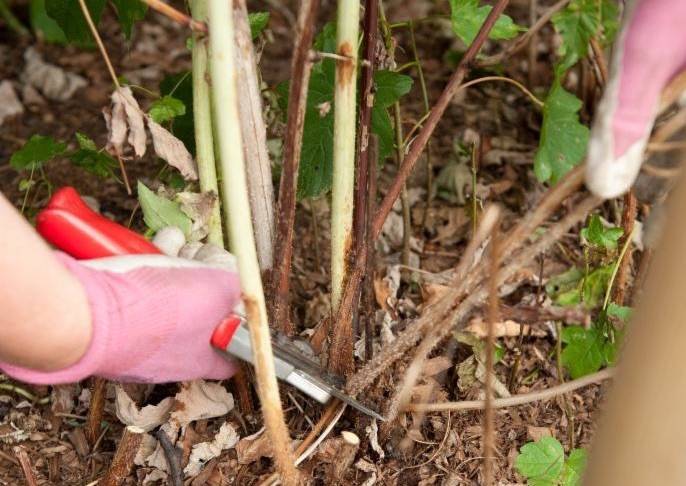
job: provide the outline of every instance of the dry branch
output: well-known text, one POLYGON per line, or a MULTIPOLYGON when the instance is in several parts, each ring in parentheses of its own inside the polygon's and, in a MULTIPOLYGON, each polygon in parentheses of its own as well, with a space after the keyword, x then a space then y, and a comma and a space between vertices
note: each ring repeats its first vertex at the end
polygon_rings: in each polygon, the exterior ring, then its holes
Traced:
POLYGON ((26 481, 27 486, 37 486, 37 482, 28 454, 23 446, 15 446, 13 451, 19 462, 26 481))
POLYGON ((144 429, 134 426, 127 426, 124 430, 116 451, 111 463, 109 470, 99 484, 102 486, 117 486, 123 483, 125 479, 130 473, 133 466, 134 460, 144 435, 144 429))
POLYGON ((293 249, 293 238, 295 223, 296 194, 308 88, 312 65, 310 58, 310 47, 313 41, 315 22, 320 0, 303 0, 298 17, 296 39, 291 66, 292 78, 289 89, 287 123, 284 141, 283 168, 279 188, 278 213, 275 242, 275 264, 272 275, 272 306, 271 313, 273 326, 290 336, 294 332, 290 317, 289 294, 289 281, 293 249))
POLYGON ((173 486, 183 486, 183 472, 180 463, 180 451, 176 449, 176 448, 162 428, 160 428, 154 434, 163 450, 167 463, 169 471, 169 479, 173 486))
POLYGON ((342 431, 340 439, 340 447, 336 459, 332 465, 332 478, 334 483, 338 484, 343 483, 345 474, 348 469, 354 460, 360 445, 360 440, 358 436, 352 432, 348 431, 342 431))
POLYGON ((373 231, 373 237, 376 238, 381 232, 384 223, 404 185, 409 175, 416 164, 428 141, 455 93, 459 88, 473 60, 488 36, 491 29, 509 2, 509 0, 498 0, 484 22, 473 42, 463 56, 457 68, 433 108, 423 127, 412 144, 409 152, 405 157, 392 184, 380 205, 374 218, 373 231))
POLYGON ((247 181, 257 254, 261 271, 266 272, 271 270, 273 263, 274 219, 274 199, 271 166, 267 148, 267 139, 262 107, 262 96, 245 0, 233 1, 234 11, 236 49, 234 57, 237 80, 238 108, 242 138, 247 181))
POLYGON ((208 29, 205 22, 195 20, 160 0, 141 0, 154 10, 166 16, 172 20, 193 30, 206 33, 208 29))
POLYGON ((107 380, 94 376, 91 391, 91 398, 87 416, 86 423, 84 428, 85 436, 90 447, 93 447, 101 433, 101 426, 105 402, 105 395, 107 380))
MULTIPOLYGON (((598 372, 546 389, 499 399, 495 399, 492 404, 493 408, 502 408, 516 406, 549 399, 565 394, 577 389, 612 378, 615 374, 615 368, 607 368, 598 372)), ((404 411, 420 412, 435 412, 454 411, 477 410, 484 409, 486 404, 484 400, 477 400, 473 401, 446 402, 438 403, 417 403, 411 404, 405 407, 404 411)))

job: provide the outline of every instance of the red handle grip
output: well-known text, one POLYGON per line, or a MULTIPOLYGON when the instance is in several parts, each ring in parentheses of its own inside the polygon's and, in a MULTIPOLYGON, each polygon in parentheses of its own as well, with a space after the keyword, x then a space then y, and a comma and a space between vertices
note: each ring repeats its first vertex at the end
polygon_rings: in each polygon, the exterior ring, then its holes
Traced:
POLYGON ((160 250, 150 242, 140 235, 115 222, 108 219, 89 208, 73 187, 66 186, 60 189, 52 196, 46 208, 39 213, 36 220, 38 232, 49 242, 59 249, 78 259, 88 259, 118 255, 135 254, 160 254, 160 250))

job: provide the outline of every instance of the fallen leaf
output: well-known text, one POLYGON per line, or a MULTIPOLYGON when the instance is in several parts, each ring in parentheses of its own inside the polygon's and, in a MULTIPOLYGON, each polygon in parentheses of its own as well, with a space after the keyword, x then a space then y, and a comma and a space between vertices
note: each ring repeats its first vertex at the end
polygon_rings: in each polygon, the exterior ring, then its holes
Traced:
POLYGON ((241 439, 236 446, 237 458, 239 464, 249 464, 254 462, 263 457, 272 457, 272 451, 268 436, 265 432, 264 427, 256 433, 241 439))
MULTIPOLYGON (((512 320, 507 320, 502 322, 495 322, 493 325, 493 333, 495 338, 504 337, 510 337, 519 336, 522 332, 522 325, 512 320)), ((478 317, 471 320, 469 324, 465 329, 466 332, 469 332, 480 338, 485 338, 488 333, 488 323, 480 317, 478 317)))
POLYGON ((9 80, 0 81, 0 126, 7 119, 24 112, 24 108, 17 96, 12 84, 9 80))
POLYGON ((154 469, 145 476, 142 482, 143 486, 153 483, 161 482, 161 484, 165 484, 167 477, 167 473, 159 469, 154 469))
POLYGON ((51 403, 52 401, 51 410, 55 413, 72 413, 75 405, 75 399, 77 395, 77 384, 66 384, 64 385, 58 385, 53 387, 51 397, 51 403))
POLYGON ((439 357, 432 358, 425 361, 423 368, 423 376, 428 377, 434 376, 450 368, 453 364, 451 359, 446 356, 437 356, 439 357))
POLYGON ((205 463, 214 458, 219 456, 222 451, 233 447, 237 444, 239 437, 233 426, 226 421, 220 428, 214 439, 210 442, 202 442, 193 446, 189 461, 187 465, 184 469, 184 473, 188 476, 192 477, 198 475, 205 463))
POLYGON ((365 427, 365 431, 369 439, 370 445, 375 452, 379 455, 380 460, 383 460, 385 457, 385 453, 383 449, 380 445, 378 439, 378 425, 376 419, 372 419, 370 426, 365 427))
POLYGON ((141 428, 147 432, 164 423, 169 419, 171 410, 175 401, 171 398, 166 398, 156 405, 148 405, 139 409, 124 390, 119 385, 115 389, 115 406, 116 414, 120 421, 126 425, 133 425, 141 428))
POLYGON ((221 384, 209 382, 202 380, 196 380, 182 384, 182 389, 175 397, 175 402, 174 409, 171 414, 171 419, 176 423, 182 427, 195 420, 207 419, 222 416, 228 413, 234 406, 234 401, 232 396, 221 384))
POLYGON ((146 151, 147 136, 145 130, 144 115, 133 95, 129 86, 122 86, 114 91, 111 96, 112 104, 112 115, 110 125, 111 132, 108 140, 112 138, 115 127, 118 131, 115 135, 120 136, 120 132, 121 128, 120 124, 124 113, 126 125, 128 129, 128 142, 134 150, 136 157, 142 157, 146 151))
POLYGON ((87 85, 87 81, 83 77, 70 73, 59 67, 45 62, 35 48, 29 47, 24 54, 24 58, 26 62, 24 70, 22 74, 22 80, 40 91, 45 96, 49 99, 56 101, 66 101, 72 97, 75 91, 87 85))
POLYGON ((180 205, 181 210, 193 221, 191 239, 194 240, 199 240, 206 236, 208 231, 208 225, 214 208, 218 201, 217 194, 211 191, 199 193, 187 191, 176 194, 175 199, 180 205))
POLYGON ((153 146, 156 154, 172 166, 178 169, 186 180, 198 180, 198 175, 196 165, 190 153, 182 142, 176 137, 163 127, 154 121, 148 116, 147 121, 153 142, 153 146))
POLYGON ((102 112, 106 123, 108 134, 107 150, 114 155, 118 157, 122 157, 124 150, 124 146, 128 129, 127 127, 125 111, 122 104, 117 104, 109 108, 104 108, 102 112))

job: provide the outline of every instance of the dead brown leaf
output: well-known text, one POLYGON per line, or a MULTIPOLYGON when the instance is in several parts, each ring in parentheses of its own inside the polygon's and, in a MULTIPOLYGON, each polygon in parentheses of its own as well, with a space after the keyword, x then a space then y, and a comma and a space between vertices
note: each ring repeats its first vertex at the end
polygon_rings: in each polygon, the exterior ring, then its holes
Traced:
POLYGON ((175 402, 171 416, 172 421, 183 427, 192 421, 211 418, 225 415, 233 408, 234 404, 232 395, 219 383, 208 382, 203 380, 195 380, 190 382, 182 384, 182 389, 175 397, 175 402))
POLYGON ((137 157, 141 157, 146 153, 147 136, 145 130, 144 115, 133 95, 131 89, 126 85, 115 90, 111 96, 112 103, 111 116, 108 122, 108 115, 105 115, 109 130, 108 142, 115 149, 115 154, 120 155, 123 153, 123 142, 122 131, 126 132, 128 129, 128 141, 137 157))
POLYGON ((121 387, 117 386, 115 389, 116 394, 115 401, 115 406, 116 414, 120 421, 126 425, 133 425, 142 428, 147 432, 164 423, 169 419, 174 402, 173 398, 166 398, 156 405, 148 405, 139 409, 133 401, 121 387))
POLYGON ((271 445, 269 441, 268 435, 264 433, 264 428, 254 434, 243 438, 235 446, 239 464, 249 464, 254 462, 263 457, 272 457, 272 452, 271 445))
POLYGON ((186 180, 198 180, 197 167, 190 153, 182 142, 176 137, 163 127, 155 122, 148 116, 147 121, 153 142, 153 146, 156 154, 172 166, 178 169, 182 175, 186 180))
POLYGON ((233 447, 237 444, 239 437, 234 427, 226 421, 220 428, 213 440, 208 442, 202 442, 193 446, 188 465, 184 469, 184 473, 188 476, 192 477, 198 475, 205 463, 220 455, 222 451, 233 447))

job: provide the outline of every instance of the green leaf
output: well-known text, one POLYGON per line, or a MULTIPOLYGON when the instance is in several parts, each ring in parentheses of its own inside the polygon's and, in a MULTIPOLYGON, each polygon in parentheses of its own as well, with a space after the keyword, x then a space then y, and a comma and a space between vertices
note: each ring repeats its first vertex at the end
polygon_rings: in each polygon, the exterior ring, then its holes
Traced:
MULTIPOLYGON (((79 0, 45 0, 46 11, 49 17, 55 20, 66 36, 67 41, 83 46, 94 46, 94 40, 79 4, 79 0)), ((86 5, 94 23, 97 27, 107 0, 86 0, 86 5)))
POLYGON ((116 10, 121 27, 126 39, 130 39, 134 24, 144 18, 148 8, 146 4, 139 0, 112 0, 116 10))
POLYGON ((45 42, 63 44, 67 43, 67 39, 64 33, 55 20, 48 16, 46 11, 45 0, 31 0, 30 5, 30 20, 33 30, 42 37, 45 42))
POLYGON ((625 306, 621 306, 615 303, 610 302, 608 306, 606 311, 608 316, 615 317, 624 322, 628 322, 631 318, 632 312, 632 308, 625 306))
POLYGON ((587 460, 587 453, 585 449, 575 448, 577 449, 572 450, 565 462, 562 474, 561 483, 562 486, 580 486, 583 475, 586 468, 587 460))
MULTIPOLYGON (((316 197, 330 190, 332 184, 333 164, 333 126, 335 63, 332 59, 324 59, 313 66, 308 91, 306 107, 297 195, 298 199, 316 197)), ((395 145, 394 129, 387 108, 410 91, 413 82, 410 77, 394 72, 382 70, 374 73, 375 99, 371 117, 371 131, 379 137, 379 160, 383 160, 391 154, 395 145)), ((336 47, 335 38, 335 24, 327 23, 315 41, 315 49, 324 52, 334 52, 336 47)), ((276 89, 280 108, 285 111, 287 106, 289 85, 285 82, 280 84, 276 89)))
POLYGON ((138 180, 138 193, 139 201, 143 212, 145 224, 153 231, 157 231, 167 226, 175 226, 181 229, 187 237, 190 234, 192 222, 181 210, 179 204, 159 196, 154 193, 141 182, 138 180))
POLYGON ((251 32, 251 36, 253 40, 258 37, 266 27, 269 21, 270 17, 269 12, 256 12, 248 14, 251 32))
MULTIPOLYGON (((479 6, 479 0, 450 0, 452 25, 454 33, 467 45, 471 44, 492 8, 490 5, 479 6)), ((502 14, 495 23, 489 34, 489 39, 499 40, 514 38, 521 31, 527 30, 525 28, 514 23, 509 16, 502 14)))
POLYGON ((623 228, 615 227, 606 228, 602 222, 599 215, 595 214, 590 219, 588 225, 581 230, 581 236, 585 239, 592 245, 612 250, 617 248, 619 238, 623 235, 623 228))
POLYGON ((153 102, 148 112, 148 113, 156 123, 160 124, 179 116, 183 116, 186 112, 186 106, 182 101, 169 95, 166 95, 153 102))
POLYGON ((561 362, 569 371, 573 379, 598 371, 605 362, 605 348, 606 338, 602 332, 595 326, 585 329, 581 327, 575 326, 563 328, 561 337, 562 341, 567 344, 564 349, 561 356, 561 362))
POLYGON ((80 149, 69 155, 69 158, 73 164, 86 170, 98 176, 105 178, 113 175, 113 169, 117 166, 117 162, 105 152, 98 150, 96 145, 92 139, 81 133, 77 132, 75 136, 79 145, 80 149))
POLYGON ((583 280, 583 301, 585 306, 589 309, 595 308, 603 302, 611 274, 613 269, 613 265, 607 265, 598 268, 590 272, 583 280))
POLYGON ((547 96, 543 110, 543 120, 538 151, 535 157, 534 168, 536 176, 540 182, 551 180, 554 184, 570 170, 581 162, 586 153, 589 136, 589 129, 579 122, 578 112, 582 105, 581 101, 573 95, 562 88, 559 78, 556 78, 547 96))
POLYGON ((160 93, 165 98, 168 96, 180 101, 184 106, 185 114, 179 115, 172 119, 171 132, 182 141, 191 154, 195 154, 194 118, 193 117, 193 83, 192 76, 190 71, 183 71, 179 73, 165 77, 160 84, 160 93))
POLYGON ((590 40, 598 31, 600 27, 600 12, 598 0, 572 0, 567 7, 553 16, 552 21, 555 28, 562 38, 562 42, 558 51, 561 58, 560 64, 562 70, 566 70, 587 55, 590 40))
POLYGON ((30 170, 38 168, 48 161, 64 153, 66 149, 66 144, 59 142, 48 136, 37 135, 33 135, 24 146, 13 154, 10 159, 10 165, 17 170, 30 170))
POLYGON ((611 45, 614 41, 620 25, 620 14, 618 5, 616 0, 601 0, 601 10, 600 14, 601 18, 602 34, 602 44, 605 46, 611 45))
POLYGON ((528 443, 521 447, 520 452, 515 461, 515 467, 517 471, 528 479, 530 484, 555 484, 562 473, 564 466, 564 450, 559 441, 552 437, 544 437, 535 442, 528 443))

